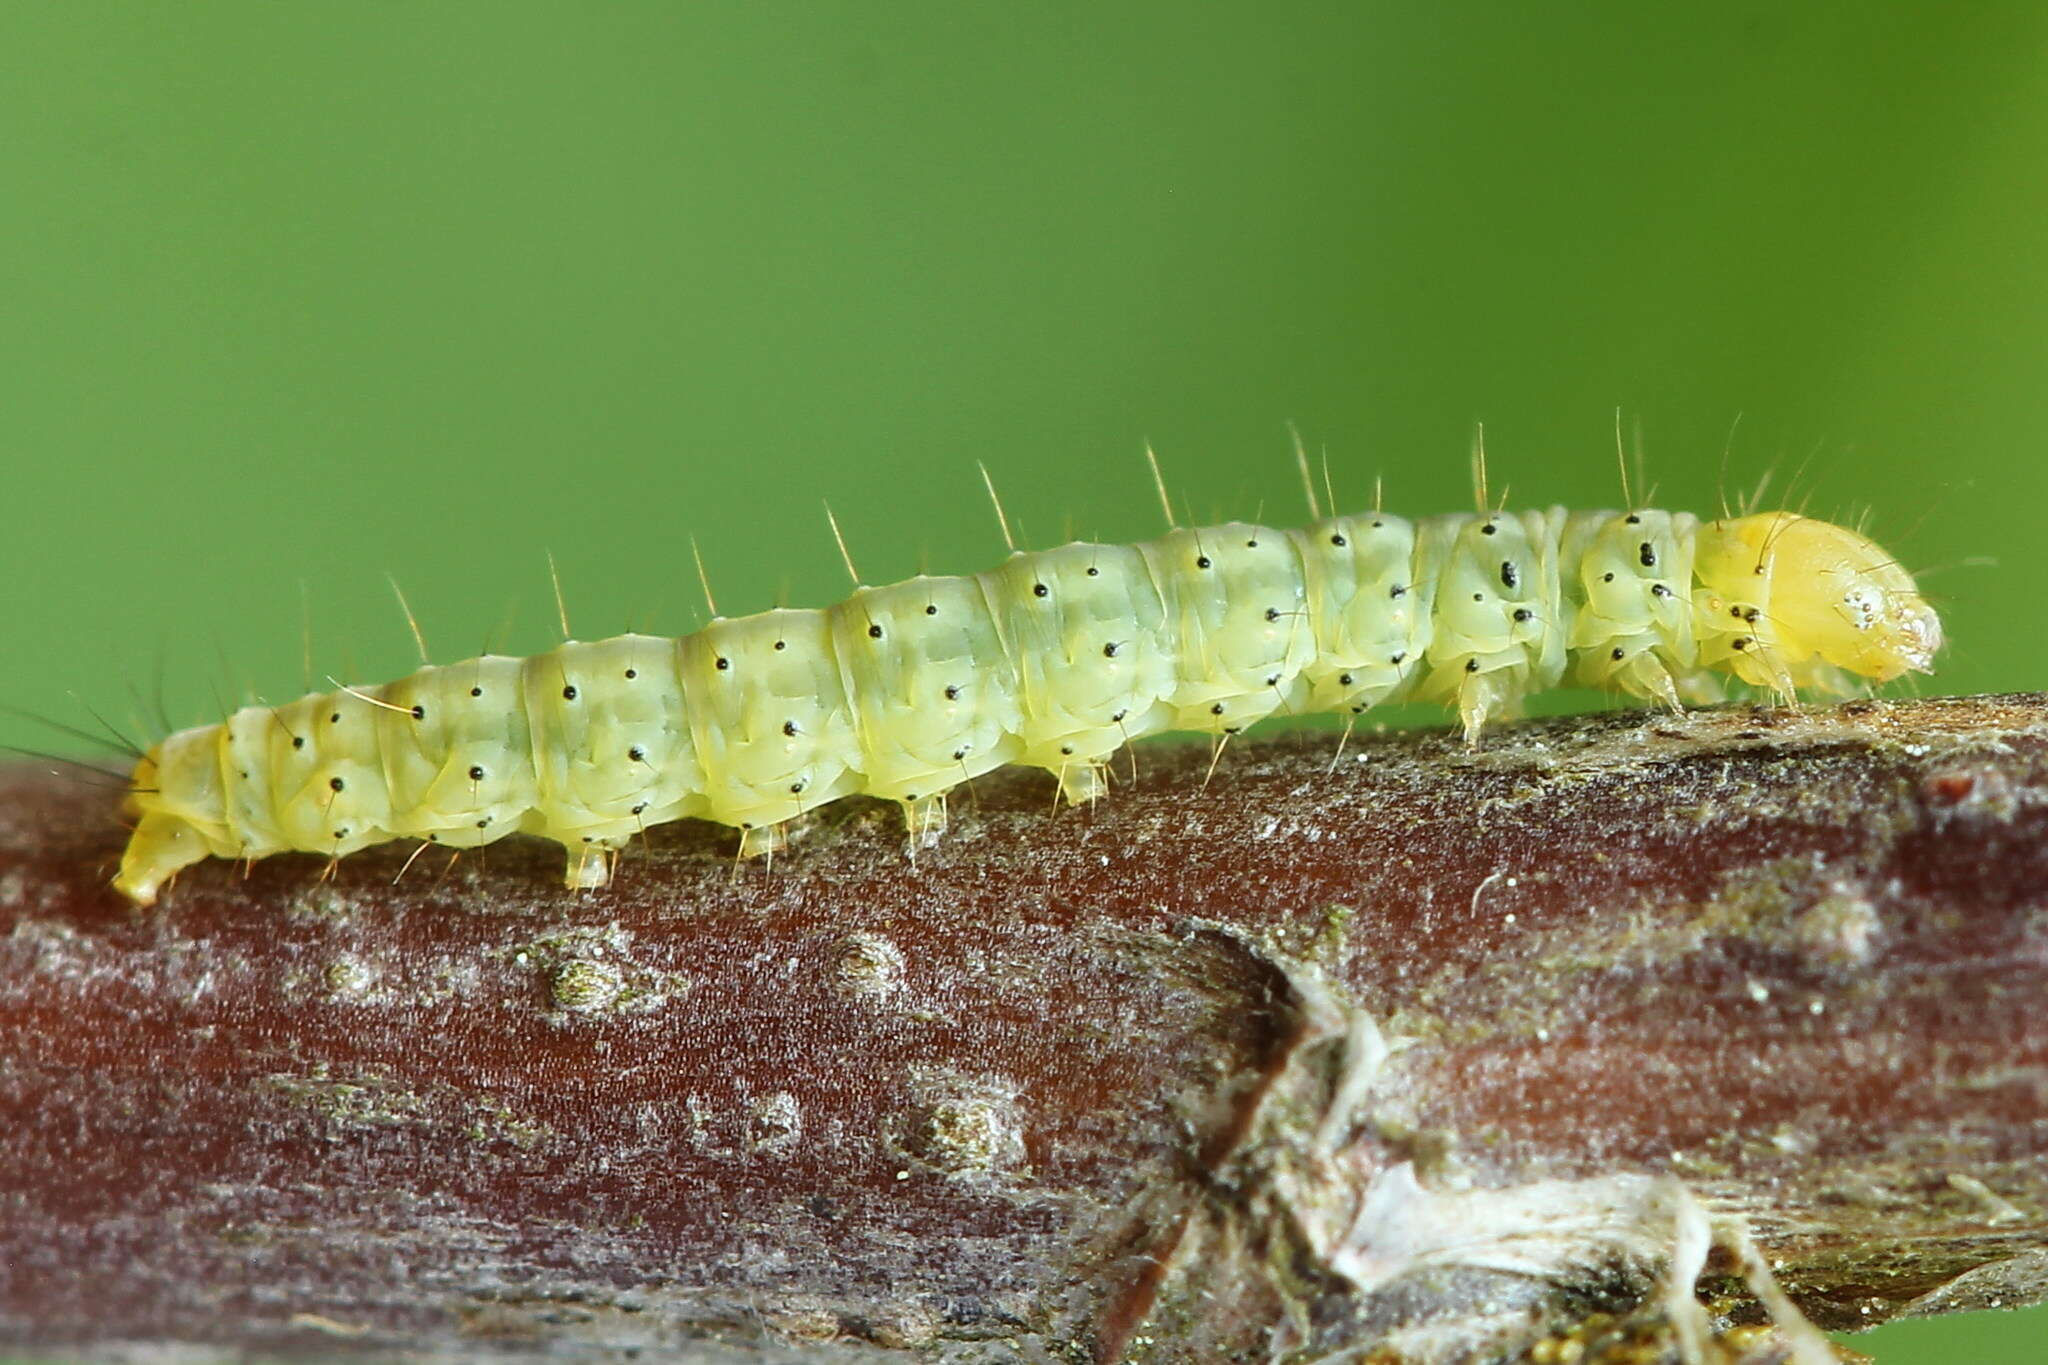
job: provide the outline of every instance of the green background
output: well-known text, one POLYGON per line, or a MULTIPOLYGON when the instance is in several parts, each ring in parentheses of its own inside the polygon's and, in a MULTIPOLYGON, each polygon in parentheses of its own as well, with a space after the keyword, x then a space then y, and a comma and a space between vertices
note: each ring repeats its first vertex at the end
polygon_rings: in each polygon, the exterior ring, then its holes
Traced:
MULTIPOLYGON (((577 634, 692 629, 702 617, 688 543, 698 537, 727 612, 833 600, 846 586, 820 508, 829 499, 869 580, 988 567, 1002 551, 973 463, 985 460, 1029 542, 1151 536, 1161 523, 1140 452, 1149 439, 1193 515, 1303 516, 1284 424, 1296 421, 1354 506, 1384 474, 1388 507, 1415 514, 1470 506, 1466 448, 1483 419, 1495 478, 1517 502, 1614 503, 1614 409, 1637 424, 1660 503, 1709 511, 1771 472, 1817 513, 1857 516, 1928 581, 1954 641, 1931 685, 1942 691, 2033 688, 2048 680, 2042 609, 2048 492, 2048 6, 1822 5, 560 4, 0 3, 0 453, 8 704, 83 725, 90 707, 137 729, 160 674, 177 724, 216 719, 223 701, 297 694, 306 585, 316 678, 383 679, 414 660, 385 576, 404 584, 438 659, 554 642, 546 553, 556 555, 577 634)), ((1869 1340, 1895 1365, 1958 1351, 1975 1322, 1869 1340)), ((2005 1338, 1977 1358, 2032 1359, 2048 1328, 2041 1312, 1992 1322, 2005 1338)), ((0 741, 49 747, 47 732, 7 715, 0 741)))

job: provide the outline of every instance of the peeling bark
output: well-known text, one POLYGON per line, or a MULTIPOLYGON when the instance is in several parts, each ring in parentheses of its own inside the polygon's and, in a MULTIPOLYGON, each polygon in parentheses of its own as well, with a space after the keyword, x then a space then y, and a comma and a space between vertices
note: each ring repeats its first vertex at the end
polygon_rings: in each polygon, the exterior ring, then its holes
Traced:
POLYGON ((1215 1360, 1812 1359, 1794 1313, 1757 1302, 1779 1288, 1825 1327, 2048 1295, 2048 698, 2033 695, 1658 716, 1625 712, 1506 728, 1474 754, 1440 733, 1356 740, 1335 768, 1321 734, 1234 745, 1205 788, 1206 751, 1143 749, 1141 777, 1092 810, 1054 812, 1044 778, 1014 771, 979 780, 941 843, 907 860, 889 811, 841 802, 770 867, 732 864, 729 832, 692 823, 655 830, 604 892, 560 891, 552 851, 512 839, 452 868, 393 846, 323 870, 312 858, 195 868, 149 913, 130 912, 105 885, 122 838, 105 795, 20 766, 0 774, 0 1344, 58 1353, 184 1342, 299 1356, 402 1349, 430 1358, 688 1349, 692 1359, 1215 1360))

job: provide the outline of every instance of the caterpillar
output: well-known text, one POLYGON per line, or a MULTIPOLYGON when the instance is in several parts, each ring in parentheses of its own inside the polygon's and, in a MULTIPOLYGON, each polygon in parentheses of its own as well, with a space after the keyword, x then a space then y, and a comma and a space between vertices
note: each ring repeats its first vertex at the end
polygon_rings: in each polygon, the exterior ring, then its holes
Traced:
POLYGON ((135 823, 113 885, 145 907, 177 871, 210 856, 249 860, 293 850, 340 856, 397 838, 467 849, 521 831, 564 844, 568 888, 604 886, 616 851, 649 826, 696 817, 739 828, 742 855, 774 849, 789 820, 856 793, 901 803, 913 840, 943 829, 949 789, 1004 764, 1048 769, 1068 804, 1102 796, 1110 757, 1132 740, 1173 729, 1226 738, 1275 713, 1363 713, 1384 702, 1421 698, 1454 706, 1469 744, 1529 694, 1569 681, 1675 707, 1718 698, 1727 678, 1789 699, 1929 670, 1942 627, 1907 571, 1859 532, 1786 510, 1703 520, 1659 509, 1494 511, 1406 519, 1377 511, 1323 517, 1311 498, 1312 525, 1286 531, 1241 521, 1172 531, 1138 545, 1083 543, 1012 554, 992 571, 859 587, 837 606, 721 618, 679 639, 631 633, 522 658, 487 655, 365 689, 346 687, 168 735, 137 761, 123 812, 135 823))

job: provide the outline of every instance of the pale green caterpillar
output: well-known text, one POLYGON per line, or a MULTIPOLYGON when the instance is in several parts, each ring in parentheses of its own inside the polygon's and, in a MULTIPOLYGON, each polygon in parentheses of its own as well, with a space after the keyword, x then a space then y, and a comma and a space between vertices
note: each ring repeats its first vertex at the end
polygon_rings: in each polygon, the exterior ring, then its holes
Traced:
POLYGON ((645 828, 688 816, 741 828, 743 852, 773 848, 785 823, 838 797, 861 793, 902 803, 914 839, 943 828, 947 790, 1006 763, 1048 769, 1070 803, 1101 795, 1109 757, 1130 741, 1169 729, 1229 736, 1274 713, 1362 713, 1380 702, 1421 697, 1455 705, 1469 741, 1528 694, 1569 681, 1671 704, 1716 695, 1723 675, 1785 697, 1926 670, 1942 639, 1938 618, 1894 559, 1857 532, 1785 511, 1703 522, 1683 512, 1552 510, 1403 519, 1373 511, 1283 531, 1241 522, 1187 529, 1135 546, 1080 543, 1012 555, 998 568, 972 577, 928 576, 857 592, 837 606, 718 620, 682 639, 628 635, 521 658, 490 656, 423 670, 393 683, 256 706, 162 740, 137 765, 125 811, 137 821, 114 885, 145 906, 176 871, 209 856, 249 860, 292 850, 339 856, 398 838, 464 848, 525 831, 566 845, 568 887, 603 886, 615 851, 645 828))

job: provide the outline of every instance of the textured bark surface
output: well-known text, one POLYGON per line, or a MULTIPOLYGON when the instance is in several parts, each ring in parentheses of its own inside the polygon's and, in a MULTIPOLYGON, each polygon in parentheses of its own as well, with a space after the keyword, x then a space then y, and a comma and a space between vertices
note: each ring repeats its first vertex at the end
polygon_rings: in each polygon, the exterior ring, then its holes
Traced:
MULTIPOLYGON (((1142 776, 1090 811, 1054 811, 1043 775, 1000 773, 955 796, 953 830, 907 861, 892 810, 841 802, 772 865, 732 865, 730 832, 692 823, 656 830, 602 893, 562 892, 555 853, 514 839, 455 865, 396 846, 323 869, 309 857, 188 871, 154 912, 133 913, 105 885, 122 839, 107 793, 18 765, 0 776, 0 1345, 99 1355, 123 1343, 206 1343, 276 1354, 566 1355, 687 1347, 689 1358, 1565 1360, 1570 1332, 1591 1359, 1665 1359, 1678 1349, 1693 1268, 1718 1323, 1766 1321, 1739 1253, 1745 1224, 1785 1291, 1823 1326, 2048 1297, 2048 703, 2033 695, 1664 716, 1633 712, 1508 727, 1473 754, 1442 733, 1355 740, 1333 769, 1328 735, 1234 744, 1205 788, 1205 749, 1142 750, 1142 776)), ((1722 1341, 1731 1355, 1781 1360, 1791 1337, 1744 1331, 1722 1341)))

